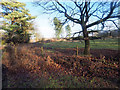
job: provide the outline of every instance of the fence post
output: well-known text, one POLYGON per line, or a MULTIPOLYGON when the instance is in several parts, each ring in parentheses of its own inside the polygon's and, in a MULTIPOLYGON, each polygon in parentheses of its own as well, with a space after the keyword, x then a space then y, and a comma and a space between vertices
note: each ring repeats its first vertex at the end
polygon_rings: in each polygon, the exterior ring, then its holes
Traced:
POLYGON ((76 47, 76 53, 78 57, 78 44, 76 47))
POLYGON ((41 47, 41 53, 43 57, 43 47, 41 47))

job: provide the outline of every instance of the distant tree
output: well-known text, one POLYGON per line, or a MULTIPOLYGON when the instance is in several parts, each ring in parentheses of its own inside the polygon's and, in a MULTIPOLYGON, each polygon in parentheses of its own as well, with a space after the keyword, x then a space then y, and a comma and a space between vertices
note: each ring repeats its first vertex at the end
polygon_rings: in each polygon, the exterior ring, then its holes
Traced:
POLYGON ((30 35, 28 34, 27 30, 31 30, 33 29, 32 24, 30 21, 36 18, 32 16, 28 13, 30 11, 26 9, 25 8, 25 4, 17 1, 15 0, 7 0, 9 1, 2 0, 2 2, 0 2, 0 4, 2 7, 3 12, 1 14, 2 18, 4 18, 4 22, 2 28, 3 29, 8 32, 6 34, 7 37, 4 38, 6 38, 6 42, 11 43, 9 42, 19 43, 24 42, 28 42, 29 40, 30 35))
POLYGON ((60 20, 57 20, 59 19, 55 17, 53 20, 54 26, 55 24, 55 29, 56 37, 59 38, 60 38, 60 34, 62 33, 62 28, 63 26, 60 20))
POLYGON ((67 25, 65 28, 66 32, 68 37, 70 37, 70 36, 71 32, 70 34, 71 30, 70 25, 67 25))
MULTIPOLYGON (((40 6, 45 10, 44 12, 49 14, 54 13, 58 15, 56 16, 61 16, 64 21, 63 23, 70 21, 72 22, 80 25, 82 30, 85 44, 84 53, 85 54, 87 55, 90 54, 90 42, 88 34, 88 28, 89 28, 96 25, 100 24, 104 27, 105 22, 108 21, 109 21, 113 23, 117 26, 114 20, 118 18, 119 16, 120 18, 120 15, 118 15, 118 10, 119 4, 118 6, 119 0, 111 0, 111 2, 109 2, 106 0, 102 2, 98 2, 93 0, 74 0, 64 1, 64 2, 60 0, 53 0, 47 1, 41 0, 36 2, 34 3, 36 3, 40 6), (91 22, 88 21, 92 20, 91 21, 91 22), (93 1, 95 2, 92 2, 93 1)), ((78 32, 79 33, 82 31, 78 32)), ((76 31, 75 33, 77 34, 76 31)))

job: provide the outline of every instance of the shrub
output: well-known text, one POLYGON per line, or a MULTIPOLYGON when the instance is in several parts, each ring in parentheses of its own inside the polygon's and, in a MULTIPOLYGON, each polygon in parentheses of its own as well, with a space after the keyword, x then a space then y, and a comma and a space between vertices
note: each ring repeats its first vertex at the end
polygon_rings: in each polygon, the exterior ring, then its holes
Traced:
POLYGON ((7 35, 3 36, 3 42, 8 43, 15 43, 13 44, 20 43, 28 43, 30 40, 30 34, 23 34, 19 35, 15 35, 11 38, 8 36, 7 35))

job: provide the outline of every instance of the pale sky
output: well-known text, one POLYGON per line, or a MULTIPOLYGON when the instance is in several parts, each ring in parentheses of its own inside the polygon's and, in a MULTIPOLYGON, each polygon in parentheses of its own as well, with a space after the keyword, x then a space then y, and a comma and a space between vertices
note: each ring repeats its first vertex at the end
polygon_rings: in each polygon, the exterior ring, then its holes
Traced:
MULTIPOLYGON (((42 11, 41 7, 37 7, 33 6, 33 4, 29 3, 37 0, 18 0, 18 1, 26 3, 26 8, 29 9, 30 13, 34 16, 38 16, 37 17, 34 21, 34 24, 37 31, 39 33, 43 36, 41 37, 47 38, 51 38, 55 37, 55 33, 54 26, 52 22, 52 21, 55 16, 54 17, 46 14, 42 14, 43 9, 42 11)), ((81 26, 78 24, 74 24, 74 28, 73 26, 72 28, 73 24, 71 23, 69 23, 71 27, 71 30, 72 30, 71 33, 77 32, 81 30, 81 26)), ((97 29, 97 27, 95 26, 90 28, 88 29, 97 29)), ((112 23, 109 23, 108 26, 112 26, 112 23)), ((104 0, 95 0, 98 1, 106 1, 104 0)), ((109 27, 105 27, 107 28, 103 28, 105 29, 109 29, 109 27)), ((63 33, 63 36, 67 36, 65 35, 67 34, 63 33)), ((110 27, 110 29, 113 28, 115 27, 110 27)), ((65 31, 63 28, 63 32, 65 32, 65 31)), ((112 0, 107 0, 110 1, 112 0)), ((90 22, 92 21, 91 19, 90 22)), ((63 0, 65 1, 67 0, 63 0)))
MULTIPOLYGON (((52 22, 52 21, 54 17, 46 14, 42 14, 42 10, 41 7, 37 7, 33 6, 34 5, 29 2, 23 2, 26 3, 26 8, 29 9, 29 10, 31 14, 31 15, 36 16, 38 17, 34 20, 34 24, 36 31, 37 29, 37 33, 39 33, 43 36, 41 37, 48 38, 54 38, 55 37, 55 33, 54 26, 52 22)), ((72 28, 73 25, 71 24, 69 25, 71 25, 71 31, 72 29, 71 33, 73 33, 77 31, 77 32, 80 31, 81 26, 79 25, 74 25, 74 28, 73 26, 72 28)), ((67 34, 63 33, 63 37, 64 36, 67 34)), ((64 33, 64 29, 63 27, 63 31, 64 33)), ((30 0, 26 0, 28 1, 30 0)))
POLYGON ((42 12, 40 8, 41 7, 34 7, 33 4, 29 3, 26 3, 26 8, 29 9, 29 10, 31 14, 31 15, 36 16, 38 17, 34 20, 34 25, 36 32, 40 34, 40 36, 41 34, 43 38, 52 38, 56 36, 54 35, 55 33, 53 26, 52 27, 51 23, 49 19, 49 15, 42 14, 42 12))
MULTIPOLYGON (((42 13, 43 9, 42 11, 41 7, 37 7, 33 6, 33 4, 29 3, 37 0, 16 0, 20 2, 26 3, 26 10, 27 8, 30 12, 29 13, 33 16, 37 16, 37 17, 34 21, 34 26, 36 30, 36 32, 40 34, 41 35, 43 36, 41 37, 47 38, 51 38, 55 37, 55 32, 54 27, 52 23, 52 21, 54 17, 49 15, 43 14, 42 13)), ((78 24, 74 24, 74 28, 73 26, 72 28, 73 24, 71 23, 69 23, 71 27, 71 30, 72 30, 71 33, 77 32, 81 30, 81 26, 78 24)), ((95 27, 90 27, 93 28, 97 28, 95 27)), ((65 36, 65 34, 62 35, 65 36)), ((67 0, 63 0, 65 1, 67 0)))

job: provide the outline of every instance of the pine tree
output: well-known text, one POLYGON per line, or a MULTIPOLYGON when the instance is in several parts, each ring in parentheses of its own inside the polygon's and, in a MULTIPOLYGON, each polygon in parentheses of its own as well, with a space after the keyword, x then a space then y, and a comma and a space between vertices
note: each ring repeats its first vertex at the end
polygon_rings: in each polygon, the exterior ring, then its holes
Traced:
POLYGON ((32 14, 29 14, 29 10, 25 9, 26 4, 19 2, 15 0, 11 0, 7 1, 3 0, 2 1, 0 4, 2 7, 3 13, 2 11, 2 16, 4 19, 4 24, 2 28, 6 31, 7 31, 6 36, 7 36, 6 41, 6 42, 11 43, 9 42, 19 43, 24 42, 28 42, 29 40, 30 35, 28 34, 27 30, 29 30, 33 29, 32 27, 32 23, 30 22, 33 18, 34 19, 36 18, 30 15, 32 14))

